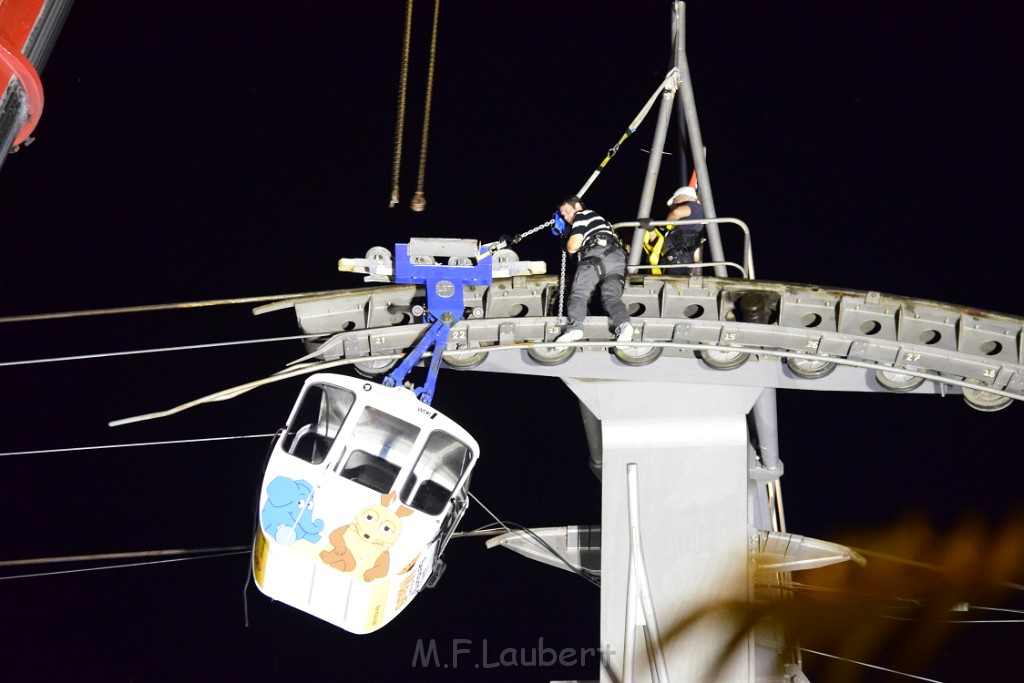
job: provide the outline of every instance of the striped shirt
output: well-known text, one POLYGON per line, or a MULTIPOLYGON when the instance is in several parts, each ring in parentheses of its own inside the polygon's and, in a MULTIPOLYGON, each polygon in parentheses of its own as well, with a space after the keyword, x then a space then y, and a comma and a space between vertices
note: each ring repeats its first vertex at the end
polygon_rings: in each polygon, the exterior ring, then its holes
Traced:
POLYGON ((581 259, 583 253, 597 245, 595 238, 603 237, 618 242, 618 238, 612 230, 609 224, 602 216, 591 210, 584 209, 575 213, 572 225, 568 235, 570 237, 577 234, 583 236, 583 242, 580 249, 581 259))

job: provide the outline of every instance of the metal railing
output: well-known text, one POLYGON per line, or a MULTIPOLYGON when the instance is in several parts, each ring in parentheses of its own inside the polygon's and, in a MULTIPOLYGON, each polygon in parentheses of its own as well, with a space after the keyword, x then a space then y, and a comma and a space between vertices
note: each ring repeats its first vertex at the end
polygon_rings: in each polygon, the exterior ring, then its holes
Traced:
POLYGON ((647 265, 627 266, 630 271, 659 269, 664 270, 669 270, 686 268, 691 269, 700 269, 721 266, 732 267, 739 271, 744 279, 752 279, 748 274, 746 269, 740 264, 730 261, 714 261, 710 262, 704 262, 683 264, 667 265, 662 264, 654 265, 647 265))
MULTIPOLYGON (((745 279, 755 279, 750 230, 746 223, 739 219, 728 217, 718 217, 714 218, 670 220, 644 222, 649 226, 684 225, 706 225, 714 223, 729 223, 737 226, 744 232, 743 263, 742 267, 731 261, 705 262, 692 264, 682 264, 682 267, 695 268, 701 268, 722 265, 735 267, 741 271, 745 279)), ((611 226, 615 230, 622 228, 635 228, 640 227, 640 221, 626 221, 617 223, 611 226)), ((681 266, 665 266, 660 264, 656 266, 649 266, 631 265, 627 267, 628 272, 634 272, 639 269, 659 268, 663 269, 681 266)))

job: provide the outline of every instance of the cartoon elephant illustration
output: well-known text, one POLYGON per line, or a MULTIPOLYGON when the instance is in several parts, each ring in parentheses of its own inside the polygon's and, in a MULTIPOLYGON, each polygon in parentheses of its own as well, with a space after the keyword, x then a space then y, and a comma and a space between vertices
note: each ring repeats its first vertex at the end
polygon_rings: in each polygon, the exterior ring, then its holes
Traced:
POLYGON ((267 487, 268 498, 261 512, 261 522, 264 529, 268 534, 280 543, 288 545, 299 539, 315 543, 321 540, 324 523, 323 519, 313 519, 313 492, 311 484, 305 480, 296 480, 283 476, 278 476, 271 481, 267 487))
POLYGON ((388 507, 396 498, 395 492, 381 495, 381 504, 368 505, 358 513, 352 523, 334 530, 329 536, 329 544, 319 555, 325 563, 338 570, 360 576, 367 582, 386 576, 390 567, 390 548, 400 535, 402 528, 401 518, 413 514, 413 509, 400 505, 394 512, 388 507))

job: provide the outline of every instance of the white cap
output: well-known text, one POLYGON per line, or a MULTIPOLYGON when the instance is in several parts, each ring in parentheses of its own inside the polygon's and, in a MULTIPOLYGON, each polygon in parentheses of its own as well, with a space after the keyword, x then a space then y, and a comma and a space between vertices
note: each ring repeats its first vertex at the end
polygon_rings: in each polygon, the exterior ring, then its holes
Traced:
POLYGON ((697 191, 693 188, 688 186, 684 186, 677 189, 667 203, 669 207, 679 202, 675 201, 680 198, 684 198, 690 201, 697 201, 697 191))

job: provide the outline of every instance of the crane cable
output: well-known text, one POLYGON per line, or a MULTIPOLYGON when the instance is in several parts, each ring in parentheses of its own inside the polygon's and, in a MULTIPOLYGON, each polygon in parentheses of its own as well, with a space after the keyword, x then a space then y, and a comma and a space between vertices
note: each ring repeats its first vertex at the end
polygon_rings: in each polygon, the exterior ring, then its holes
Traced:
POLYGON ((407 4, 399 85, 393 164, 392 190, 389 208, 396 206, 399 202, 399 179, 404 129, 405 110, 408 76, 408 68, 411 39, 411 24, 413 5, 413 0, 407 0, 407 4))
POLYGON ((411 202, 410 208, 414 211, 421 212, 426 209, 426 201, 424 193, 428 138, 432 98, 432 93, 435 69, 439 11, 440 0, 435 0, 432 32, 424 112, 424 118, 421 138, 420 159, 418 175, 417 189, 411 202))
MULTIPOLYGON (((409 58, 411 50, 411 31, 413 7, 414 0, 407 0, 406 15, 402 53, 402 64, 400 72, 397 115, 392 176, 392 191, 389 209, 399 204, 399 181, 402 153, 408 84, 409 58)), ((425 188, 425 177, 432 97, 435 70, 440 0, 435 0, 433 18, 422 131, 421 135, 420 156, 416 191, 410 203, 412 211, 421 212, 426 209, 425 188)))

